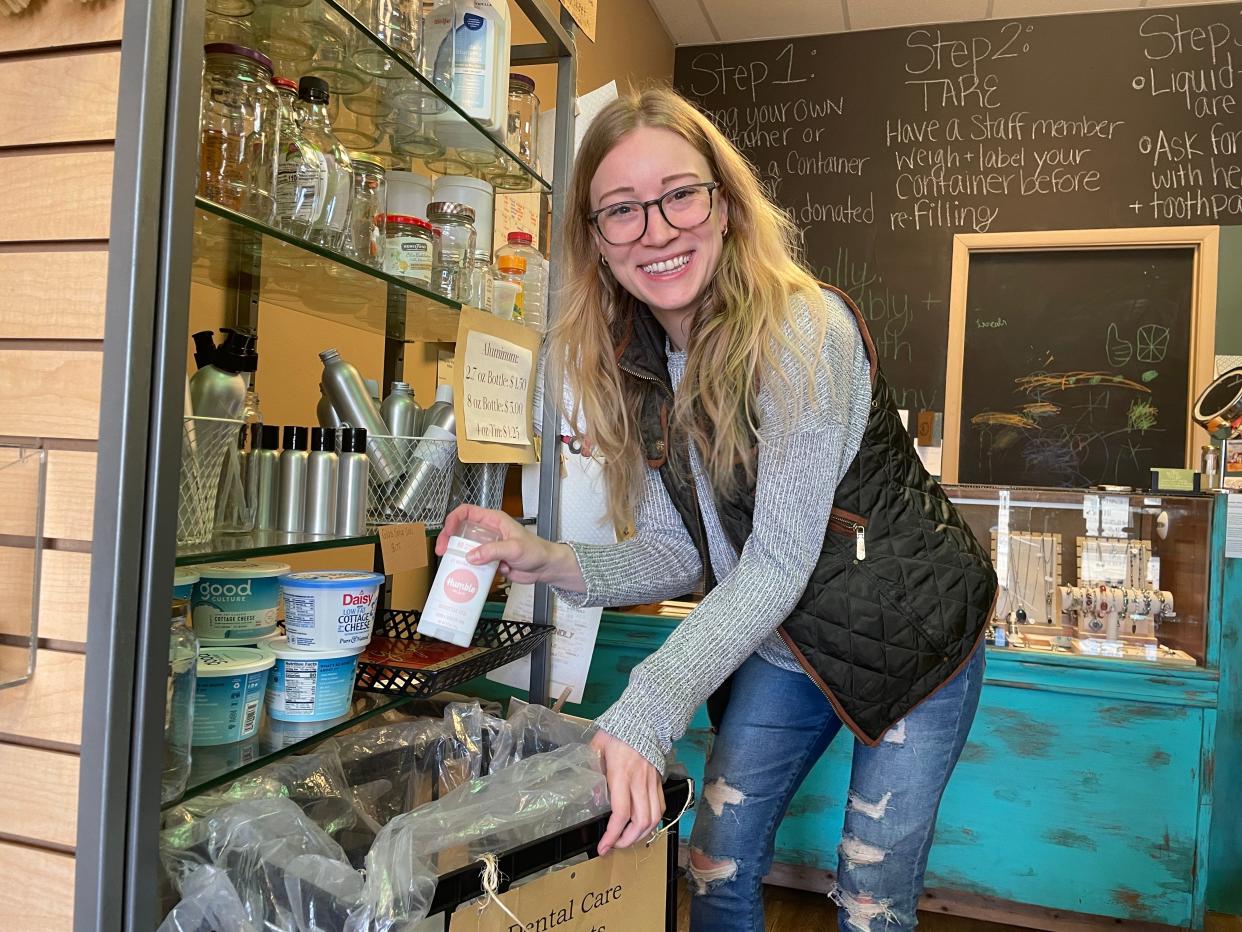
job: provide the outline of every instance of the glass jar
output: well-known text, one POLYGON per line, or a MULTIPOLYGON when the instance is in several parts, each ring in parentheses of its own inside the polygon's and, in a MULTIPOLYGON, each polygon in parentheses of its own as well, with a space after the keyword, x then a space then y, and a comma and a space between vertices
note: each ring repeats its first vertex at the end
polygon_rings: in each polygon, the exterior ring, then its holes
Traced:
POLYGON ((201 106, 198 192, 203 197, 265 223, 272 222, 275 209, 274 197, 276 128, 279 106, 276 92, 271 83, 272 67, 269 58, 254 49, 228 43, 212 43, 204 47, 205 61, 201 106))
POLYGON ((390 214, 386 216, 384 263, 383 270, 389 274, 408 280, 425 288, 430 286, 432 274, 433 247, 433 227, 428 221, 410 216, 390 214))
POLYGON ((161 787, 161 803, 168 803, 180 797, 186 788, 190 771, 196 673, 198 654, 198 640, 189 626, 189 602, 183 599, 174 599, 172 603, 171 624, 164 722, 164 751, 161 787))
POLYGON ((299 111, 303 136, 323 153, 327 169, 324 205, 317 221, 312 224, 309 236, 310 242, 334 250, 342 250, 348 235, 350 218, 350 207, 354 186, 352 164, 348 152, 333 132, 329 112, 330 95, 324 80, 316 76, 304 76, 299 83, 299 111))
POLYGON ((511 72, 508 87, 508 115, 506 129, 506 144, 511 152, 537 172, 537 136, 540 102, 535 93, 535 81, 527 75, 511 72))
POLYGON ((316 50, 305 10, 264 2, 251 17, 257 37, 258 48, 272 60, 275 71, 282 74, 302 74, 311 61, 316 50))
POLYGON ((473 256, 470 277, 470 296, 467 303, 474 307, 486 310, 490 310, 493 298, 493 270, 488 252, 484 250, 476 250, 473 256))
POLYGON ((431 290, 456 301, 467 302, 470 297, 470 267, 476 250, 475 211, 467 205, 448 201, 438 201, 428 204, 429 218, 436 231, 433 247, 431 290))
POLYGON ((373 155, 356 151, 350 153, 353 175, 353 198, 350 210, 350 230, 345 249, 346 255, 375 268, 382 268, 384 263, 385 235, 386 170, 381 160, 373 155))
MULTIPOLYGON (((403 59, 414 67, 418 67, 422 32, 422 0, 364 0, 360 16, 371 28, 377 38, 384 42, 403 59)), ((408 76, 408 72, 383 49, 371 42, 358 42, 353 58, 355 65, 364 72, 377 77, 389 77, 408 76)))
POLYGON ((278 77, 273 80, 280 103, 278 129, 275 224, 280 228, 296 236, 305 238, 322 213, 326 196, 327 166, 324 154, 302 134, 298 105, 298 86, 288 78, 278 77))
POLYGON ((305 14, 307 27, 315 50, 311 64, 306 73, 323 79, 327 84, 334 99, 360 93, 372 84, 372 76, 359 71, 353 62, 351 38, 357 31, 339 14, 325 3, 320 3, 308 9, 305 14))

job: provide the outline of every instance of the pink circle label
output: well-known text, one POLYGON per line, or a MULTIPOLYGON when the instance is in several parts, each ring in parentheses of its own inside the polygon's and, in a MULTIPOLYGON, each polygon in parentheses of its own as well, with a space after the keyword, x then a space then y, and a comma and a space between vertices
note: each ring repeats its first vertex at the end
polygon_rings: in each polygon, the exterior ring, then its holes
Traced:
POLYGON ((454 602, 461 603, 469 602, 478 592, 478 580, 474 573, 466 569, 458 569, 451 572, 446 576, 443 587, 445 596, 454 602))

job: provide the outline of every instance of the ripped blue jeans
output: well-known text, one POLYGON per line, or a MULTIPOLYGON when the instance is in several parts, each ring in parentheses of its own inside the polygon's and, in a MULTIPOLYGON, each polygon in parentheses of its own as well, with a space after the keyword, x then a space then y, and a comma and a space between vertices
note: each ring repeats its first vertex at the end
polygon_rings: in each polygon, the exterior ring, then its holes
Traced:
MULTIPOLYGON (((730 701, 709 757, 690 842, 691 850, 718 863, 714 869, 689 868, 692 932, 764 932, 762 881, 772 866, 776 829, 798 787, 840 729, 842 722, 808 676, 779 668, 754 655, 735 673, 730 701)), ((855 741, 850 788, 838 856, 837 885, 831 896, 839 907, 839 927, 842 932, 906 932, 917 927, 917 909, 941 796, 966 741, 978 704, 985 668, 982 646, 956 676, 891 729, 874 749, 855 741)))

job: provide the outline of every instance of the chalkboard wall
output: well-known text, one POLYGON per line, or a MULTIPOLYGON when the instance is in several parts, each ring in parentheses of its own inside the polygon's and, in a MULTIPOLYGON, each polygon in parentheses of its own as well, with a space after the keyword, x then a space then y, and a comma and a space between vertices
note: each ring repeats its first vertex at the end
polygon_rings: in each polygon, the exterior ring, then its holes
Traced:
MULTIPOLYGON (((770 192, 796 219, 809 263, 819 277, 848 291, 862 307, 901 407, 943 410, 952 235, 957 233, 1143 226, 1242 224, 1242 3, 956 24, 677 49, 675 86, 702 107, 754 163, 770 192)), ((1223 321, 1242 309, 1220 306, 1223 321)), ((1222 268, 1242 260, 1222 253, 1222 268)))

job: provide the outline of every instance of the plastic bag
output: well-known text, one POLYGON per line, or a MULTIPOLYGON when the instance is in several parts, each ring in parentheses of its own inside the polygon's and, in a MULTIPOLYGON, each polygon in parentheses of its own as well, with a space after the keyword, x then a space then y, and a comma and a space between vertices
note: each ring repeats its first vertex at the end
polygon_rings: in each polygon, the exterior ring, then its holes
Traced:
POLYGON ((595 731, 592 723, 556 712, 545 706, 527 703, 515 697, 510 699, 509 712, 507 723, 512 736, 512 747, 509 763, 513 763, 572 744, 588 742, 595 731))

